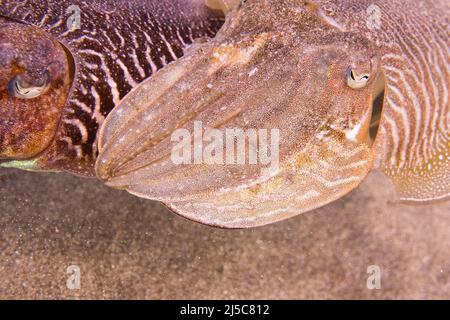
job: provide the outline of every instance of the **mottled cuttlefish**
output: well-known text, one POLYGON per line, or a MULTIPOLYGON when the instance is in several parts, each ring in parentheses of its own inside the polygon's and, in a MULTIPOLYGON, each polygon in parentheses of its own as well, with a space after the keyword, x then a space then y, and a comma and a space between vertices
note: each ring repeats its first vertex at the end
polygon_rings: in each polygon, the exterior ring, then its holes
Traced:
MULTIPOLYGON (((95 175, 107 185, 146 198, 163 202, 173 211, 189 219, 210 225, 228 228, 247 228, 272 223, 319 207, 338 199, 357 187, 371 170, 380 170, 394 183, 400 200, 414 204, 448 200, 450 195, 449 154, 450 2, 446 0, 164 0, 23 1, 0 0, 0 160, 2 166, 39 171, 66 171, 85 176, 95 175), (188 147, 198 152, 195 128, 198 123, 214 132, 201 139, 215 145, 203 147, 217 156, 227 145, 214 139, 227 130, 264 134, 263 130, 279 130, 277 165, 268 167, 260 163, 179 163, 171 161, 173 152, 181 143, 174 138, 174 132, 185 134, 188 147)), ((238 143, 236 148, 248 153, 250 146, 238 143)))

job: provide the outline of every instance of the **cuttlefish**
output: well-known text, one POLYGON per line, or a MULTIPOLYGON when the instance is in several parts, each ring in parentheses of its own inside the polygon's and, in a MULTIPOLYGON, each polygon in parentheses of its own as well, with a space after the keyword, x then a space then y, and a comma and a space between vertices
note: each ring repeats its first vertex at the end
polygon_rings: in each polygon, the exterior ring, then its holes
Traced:
POLYGON ((96 139, 98 130, 107 115, 131 89, 166 65, 183 56, 183 51, 194 42, 214 36, 223 23, 223 13, 207 6, 201 1, 143 0, 95 0, 91 1, 75 0, 66 1, 54 0, 0 0, 0 158, 4 166, 12 166, 31 170, 68 171, 79 175, 94 176, 94 164, 97 157, 96 139))
MULTIPOLYGON (((66 9, 71 3, 63 1, 1 1, 0 58, 0 155, 3 165, 34 170, 69 171, 76 174, 94 174, 109 186, 127 191, 138 196, 163 202, 173 211, 189 219, 210 225, 229 228, 254 227, 278 221, 322 206, 342 197, 358 186, 371 170, 381 170, 395 185, 400 201, 422 203, 448 200, 450 196, 449 162, 450 154, 449 126, 450 6, 448 0, 264 0, 91 1, 73 1, 81 10, 80 28, 67 29, 66 9), (228 145, 219 139, 230 130, 256 134, 256 144, 261 147, 267 139, 267 130, 278 130, 276 146, 269 151, 277 153, 275 166, 265 162, 237 163, 220 161, 229 155, 228 145), (180 151, 180 136, 183 149, 209 156, 215 161, 173 162, 174 150, 180 151)), ((233 158, 240 151, 248 156, 251 146, 246 144, 231 149, 233 158)), ((260 147, 257 155, 268 154, 260 147)))

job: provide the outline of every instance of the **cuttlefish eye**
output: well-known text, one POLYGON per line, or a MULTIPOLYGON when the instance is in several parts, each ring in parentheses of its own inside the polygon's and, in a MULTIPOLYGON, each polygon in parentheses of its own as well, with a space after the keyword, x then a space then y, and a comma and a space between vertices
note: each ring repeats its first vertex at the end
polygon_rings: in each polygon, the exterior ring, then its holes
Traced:
POLYGON ((36 81, 31 82, 26 80, 23 75, 18 75, 12 78, 8 84, 8 91, 11 96, 22 99, 32 99, 40 96, 45 93, 46 89, 48 89, 49 77, 49 72, 45 71, 42 77, 36 81))
POLYGON ((350 88, 355 89, 359 89, 364 88, 367 84, 369 80, 369 75, 365 73, 359 74, 354 68, 350 67, 347 70, 347 83, 350 88))
POLYGON ((53 141, 56 135, 63 111, 66 106, 73 81, 74 69, 74 62, 69 50, 50 34, 40 28, 3 19, 0 15, 0 165, 4 165, 11 161, 31 159, 44 151, 53 141))

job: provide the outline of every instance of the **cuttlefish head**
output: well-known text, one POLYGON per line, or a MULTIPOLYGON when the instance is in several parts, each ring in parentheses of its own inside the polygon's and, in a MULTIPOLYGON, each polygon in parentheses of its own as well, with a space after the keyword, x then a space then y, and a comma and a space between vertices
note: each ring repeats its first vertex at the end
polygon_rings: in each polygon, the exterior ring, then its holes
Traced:
POLYGON ((380 70, 380 63, 379 58, 371 49, 365 48, 363 44, 356 42, 353 36, 348 34, 332 41, 327 41, 327 45, 319 46, 308 44, 297 63, 299 75, 297 81, 297 88, 295 94, 297 108, 297 115, 302 114, 301 124, 309 134, 303 137, 304 141, 321 140, 321 137, 334 137, 340 140, 368 146, 372 145, 376 132, 370 130, 376 120, 375 116, 379 111, 378 107, 374 105, 375 99, 383 90, 383 76, 380 70))
POLYGON ((374 48, 363 38, 351 33, 336 30, 306 5, 302 8, 297 1, 247 1, 229 16, 225 25, 213 41, 192 47, 182 59, 166 67, 133 90, 109 115, 99 133, 99 156, 96 166, 98 177, 108 185, 142 197, 161 201, 174 211, 190 219, 211 225, 230 228, 253 227, 277 221, 321 206, 341 197, 356 187, 365 177, 373 165, 371 129, 374 99, 380 74, 379 59, 374 48), (230 129, 243 131, 248 143, 241 147, 237 143, 230 146, 226 142, 230 129), (252 162, 249 155, 255 145, 259 147, 252 162), (239 162, 235 151, 244 153, 245 161, 239 162), (173 159, 183 153, 182 163, 173 159), (249 140, 257 134, 252 146, 249 140))
POLYGON ((16 161, 22 161, 34 158, 48 147, 55 135, 69 92, 71 83, 70 66, 64 47, 45 32, 35 27, 0 18, 0 163, 5 164, 16 161))

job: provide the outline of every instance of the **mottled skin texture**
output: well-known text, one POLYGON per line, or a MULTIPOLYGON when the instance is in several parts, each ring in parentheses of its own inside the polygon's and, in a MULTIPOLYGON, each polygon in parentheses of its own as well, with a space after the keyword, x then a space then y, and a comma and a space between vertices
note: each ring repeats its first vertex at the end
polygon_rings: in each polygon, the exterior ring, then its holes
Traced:
POLYGON ((16 23, 0 19, 0 106, 0 161, 6 159, 29 159, 41 152, 50 144, 56 133, 59 124, 62 111, 66 104, 70 87, 69 66, 66 55, 62 46, 43 31, 32 26, 21 26, 16 23), (18 97, 12 95, 14 83, 18 78, 21 83, 26 83, 30 86, 34 86, 41 81, 45 81, 48 87, 45 93, 32 101, 18 97))
POLYGON ((139 196, 162 201, 175 211, 190 219, 222 227, 251 227, 277 221, 318 207, 337 199, 357 186, 374 166, 374 160, 395 183, 400 197, 405 200, 424 201, 444 199, 449 195, 448 110, 448 40, 445 36, 448 7, 445 2, 409 1, 404 5, 399 1, 305 1, 291 0, 253 1, 244 2, 228 16, 225 25, 212 41, 195 47, 181 60, 166 68, 131 92, 109 116, 100 133, 100 157, 97 163, 97 175, 109 185, 126 190, 139 196), (280 128, 280 170, 267 170, 261 166, 176 165, 169 159, 176 142, 171 141, 171 133, 179 127, 193 131, 194 121, 202 121, 204 126, 221 129, 238 127, 243 129, 280 128), (368 129, 373 120, 372 101, 380 91, 379 79, 384 79, 385 100, 380 122, 381 132, 374 144, 368 129), (419 31, 411 23, 419 23, 432 37, 421 43, 436 60, 415 62, 422 53, 415 47, 419 31), (414 84, 391 75, 393 57, 404 61, 399 77, 422 75, 424 81, 414 84), (368 26, 368 7, 375 3, 382 12, 381 29, 372 30, 368 26), (358 88, 349 80, 348 69, 358 77, 368 76, 368 81, 358 88), (432 91, 435 99, 427 104, 415 103, 416 94, 428 97, 432 91), (426 118, 417 116, 420 112, 431 114, 426 118), (423 140, 414 140, 412 132, 423 140), (402 96, 404 88, 412 89, 402 96))
POLYGON ((228 13, 234 9, 241 1, 242 0, 205 0, 205 4, 210 8, 220 10, 225 13, 228 13))
POLYGON ((9 148, 5 154, 1 153, 2 162, 26 158, 21 162, 6 163, 2 165, 38 170, 67 171, 80 175, 94 176, 93 166, 97 155, 96 142, 97 131, 105 117, 132 88, 167 64, 182 56, 184 49, 196 39, 213 36, 224 21, 222 12, 209 10, 201 0, 157 0, 105 0, 83 1, 28 0, 24 1, 2 0, 0 4, 0 17, 15 20, 7 25, 2 21, 0 28, 3 36, 0 40, 0 61, 5 62, 10 55, 20 53, 28 68, 43 73, 52 62, 62 64, 58 71, 68 76, 67 67, 61 61, 67 58, 55 55, 60 48, 42 49, 50 41, 58 48, 57 41, 65 47, 74 72, 69 95, 63 103, 62 94, 55 96, 58 84, 52 83, 49 90, 36 99, 18 100, 5 93, 6 84, 15 73, 25 72, 21 70, 10 71, 12 60, 0 70, 2 77, 1 97, 2 113, 8 111, 11 117, 21 117, 21 121, 13 129, 2 121, 0 132, 8 132, 17 137, 25 133, 33 138, 26 142, 5 140, 1 149, 9 148), (25 34, 38 40, 33 44, 17 34, 25 34), (30 149, 26 143, 33 145, 32 151, 20 152, 14 144, 19 144, 22 149, 30 149), (69 21, 76 21, 78 9, 80 26, 73 28, 69 21), (50 112, 57 105, 56 113, 50 112), (33 118, 34 113, 39 115, 38 119, 33 118), (29 110, 25 115, 21 109, 29 110), (12 41, 15 48, 9 48, 12 41), (39 157, 32 158, 39 151, 39 157), (15 32, 6 29, 16 28, 15 32))

